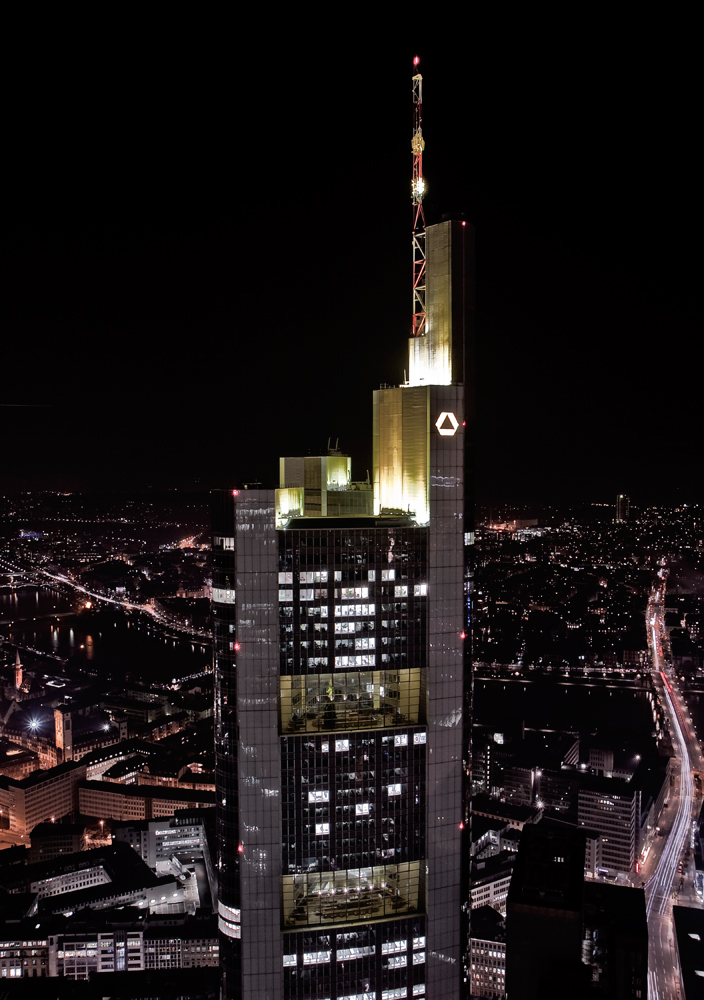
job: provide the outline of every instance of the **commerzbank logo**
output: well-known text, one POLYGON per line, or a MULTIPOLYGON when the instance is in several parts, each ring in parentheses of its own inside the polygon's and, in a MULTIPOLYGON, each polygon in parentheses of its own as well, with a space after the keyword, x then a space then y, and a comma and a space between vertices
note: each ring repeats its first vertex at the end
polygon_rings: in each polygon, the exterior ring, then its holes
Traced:
POLYGON ((444 411, 439 416, 435 424, 439 434, 442 436, 454 436, 458 428, 459 423, 454 413, 444 411))

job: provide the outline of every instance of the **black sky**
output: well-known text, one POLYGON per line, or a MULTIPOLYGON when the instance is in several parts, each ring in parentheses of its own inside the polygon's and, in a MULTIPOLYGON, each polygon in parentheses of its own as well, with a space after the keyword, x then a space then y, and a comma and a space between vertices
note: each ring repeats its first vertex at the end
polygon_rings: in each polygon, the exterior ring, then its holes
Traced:
POLYGON ((417 49, 423 61, 428 222, 459 211, 477 227, 477 488, 483 500, 607 499, 623 489, 639 502, 703 499, 699 473, 701 344, 697 291, 700 283, 697 117, 693 69, 679 40, 687 26, 598 32, 558 49, 536 24, 506 34, 497 24, 437 43, 419 36, 372 43, 355 27, 328 46, 300 27, 288 40, 247 33, 231 48, 215 26, 182 24, 162 38, 100 35, 47 57, 48 49, 29 50, 12 85, 5 148, 9 168, 3 237, 3 403, 48 403, 45 409, 2 407, 1 488, 111 489, 215 484, 276 476, 278 455, 318 450, 332 435, 353 455, 353 474, 363 477, 371 462, 371 389, 402 378, 410 309, 409 281, 411 58, 417 49))

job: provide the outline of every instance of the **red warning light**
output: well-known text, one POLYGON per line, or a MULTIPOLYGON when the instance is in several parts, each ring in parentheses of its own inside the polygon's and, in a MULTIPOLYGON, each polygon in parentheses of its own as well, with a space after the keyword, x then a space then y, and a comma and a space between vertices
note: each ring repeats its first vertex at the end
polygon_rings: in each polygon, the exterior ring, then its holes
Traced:
POLYGON ((239 491, 235 489, 235 490, 232 491, 232 495, 235 496, 239 495, 239 491))
POLYGON ((242 853, 244 852, 244 848, 242 844, 241 843, 238 847, 238 853, 242 853))
POLYGON ((463 641, 466 637, 466 634, 464 631, 460 633, 460 637, 463 641))
POLYGON ((235 643, 234 645, 234 649, 235 651, 239 651, 240 649, 241 648, 239 643, 235 643))
POLYGON ((467 226, 466 225, 466 221, 463 221, 462 224, 463 227, 467 226))
POLYGON ((462 421, 462 426, 465 427, 466 425, 466 421, 462 421))
POLYGON ((420 60, 418 56, 415 56, 413 62, 414 66, 418 66, 420 60))

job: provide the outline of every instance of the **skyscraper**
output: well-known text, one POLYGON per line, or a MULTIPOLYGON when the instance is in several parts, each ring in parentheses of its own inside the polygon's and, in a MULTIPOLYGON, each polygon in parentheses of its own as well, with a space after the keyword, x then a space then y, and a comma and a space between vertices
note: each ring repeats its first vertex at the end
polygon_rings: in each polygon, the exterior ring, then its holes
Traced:
POLYGON ((616 523, 624 523, 628 521, 630 509, 630 501, 628 496, 622 494, 618 494, 616 502, 616 523))
MULTIPOLYGON (((458 220, 423 229, 423 321, 415 317, 409 352, 409 383, 374 392, 373 513, 357 513, 357 505, 337 505, 355 514, 325 517, 316 493, 307 516, 307 491, 283 463, 280 489, 218 491, 213 500, 213 601, 215 658, 220 920, 223 997, 247 1000, 397 1000, 414 997, 458 1000, 464 994, 469 938, 469 747, 471 660, 468 637, 472 511, 465 470, 471 421, 463 390, 473 319, 473 230, 458 220)), ((347 465, 334 490, 345 490, 347 465)))

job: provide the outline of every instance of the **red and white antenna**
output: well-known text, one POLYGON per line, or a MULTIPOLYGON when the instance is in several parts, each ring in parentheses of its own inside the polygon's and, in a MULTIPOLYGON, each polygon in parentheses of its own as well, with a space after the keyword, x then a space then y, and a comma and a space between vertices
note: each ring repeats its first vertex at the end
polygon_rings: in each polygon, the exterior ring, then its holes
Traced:
POLYGON ((412 336, 424 336, 426 323, 425 296, 426 265, 425 246, 425 221, 422 202, 425 192, 425 184, 422 172, 422 155, 425 146, 422 134, 422 76, 417 70, 420 60, 417 55, 412 62, 416 71, 412 79, 413 92, 413 119, 412 152, 413 167, 411 192, 412 196, 412 247, 413 269, 413 295, 412 336))

